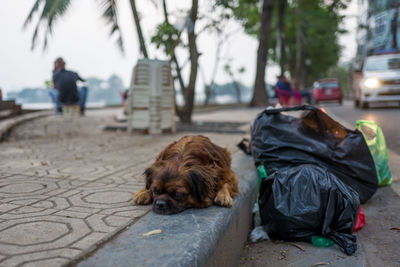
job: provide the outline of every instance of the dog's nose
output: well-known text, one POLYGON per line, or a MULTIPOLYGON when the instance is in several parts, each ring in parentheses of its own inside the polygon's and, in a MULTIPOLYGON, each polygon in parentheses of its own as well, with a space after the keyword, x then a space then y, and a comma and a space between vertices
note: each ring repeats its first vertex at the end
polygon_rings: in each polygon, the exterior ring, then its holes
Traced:
POLYGON ((164 210, 166 209, 168 205, 166 201, 162 199, 157 199, 155 202, 155 204, 156 208, 160 210, 164 210))

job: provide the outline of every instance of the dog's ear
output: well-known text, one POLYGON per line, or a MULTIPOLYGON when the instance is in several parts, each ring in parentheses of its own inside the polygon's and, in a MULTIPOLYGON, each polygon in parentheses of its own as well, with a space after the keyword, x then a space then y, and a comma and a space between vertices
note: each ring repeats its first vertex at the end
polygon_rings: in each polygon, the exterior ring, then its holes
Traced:
POLYGON ((150 189, 150 187, 152 183, 152 176, 153 170, 151 168, 147 168, 144 172, 143 175, 145 176, 146 188, 146 189, 150 189))
POLYGON ((208 191, 209 189, 204 179, 202 178, 200 174, 195 171, 190 171, 189 174, 189 183, 192 194, 192 195, 198 203, 202 203, 204 200, 208 195, 208 191))

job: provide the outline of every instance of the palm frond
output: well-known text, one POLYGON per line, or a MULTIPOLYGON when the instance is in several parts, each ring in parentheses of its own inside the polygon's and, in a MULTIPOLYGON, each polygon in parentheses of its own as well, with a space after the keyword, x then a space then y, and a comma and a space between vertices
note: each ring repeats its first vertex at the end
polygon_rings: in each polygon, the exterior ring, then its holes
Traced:
POLYGON ((36 0, 36 1, 33 6, 26 19, 23 26, 25 29, 27 26, 32 20, 33 15, 37 12, 40 6, 41 2, 45 1, 43 0, 36 0))
POLYGON ((31 47, 32 51, 35 48, 40 29, 44 26, 44 39, 43 50, 47 47, 48 42, 48 38, 52 33, 52 28, 55 21, 63 16, 69 8, 71 0, 37 0, 31 10, 24 24, 24 28, 25 27, 32 22, 33 17, 36 13, 40 13, 32 38, 32 43, 31 47), (39 10, 42 4, 44 2, 43 9, 39 10))
POLYGON ((124 48, 122 36, 119 25, 118 20, 118 18, 117 5, 115 0, 97 0, 100 2, 103 12, 102 16, 106 19, 106 23, 110 25, 110 36, 117 35, 117 44, 122 53, 124 53, 124 48))
POLYGON ((31 50, 33 50, 36 44, 37 37, 39 29, 39 23, 35 28, 32 38, 31 43, 31 50))
POLYGON ((44 36, 45 36, 44 38, 43 47, 43 51, 47 48, 48 44, 48 38, 49 32, 49 28, 47 28, 47 29, 44 36))
MULTIPOLYGON (((25 28, 32 22, 33 18, 36 14, 40 14, 36 24, 32 39, 31 49, 33 50, 36 46, 40 31, 43 30, 44 37, 43 50, 48 46, 48 37, 52 35, 54 23, 62 17, 67 11, 70 6, 71 0, 36 0, 25 21, 23 27, 25 28)), ((117 7, 116 0, 98 0, 100 3, 103 10, 102 16, 106 19, 106 23, 110 25, 110 36, 117 35, 117 44, 121 51, 124 52, 124 48, 123 41, 118 21, 117 7)))
POLYGON ((54 4, 51 6, 50 7, 48 22, 47 24, 48 28, 48 33, 52 35, 52 31, 53 21, 56 21, 57 19, 62 17, 67 11, 70 5, 71 0, 53 0, 54 4))

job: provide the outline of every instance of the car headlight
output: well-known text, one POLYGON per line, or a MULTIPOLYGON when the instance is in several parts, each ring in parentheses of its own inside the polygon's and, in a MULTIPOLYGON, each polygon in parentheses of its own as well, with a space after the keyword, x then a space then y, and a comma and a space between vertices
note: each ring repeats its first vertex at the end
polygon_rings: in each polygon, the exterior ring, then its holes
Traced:
POLYGON ((381 83, 380 82, 378 79, 374 78, 367 78, 364 82, 364 86, 370 89, 374 89, 379 87, 381 83))

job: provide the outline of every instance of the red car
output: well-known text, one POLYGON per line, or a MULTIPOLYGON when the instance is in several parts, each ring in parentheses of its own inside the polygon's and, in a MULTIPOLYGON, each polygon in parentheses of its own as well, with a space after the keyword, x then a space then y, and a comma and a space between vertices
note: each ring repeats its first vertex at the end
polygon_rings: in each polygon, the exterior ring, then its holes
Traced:
POLYGON ((322 101, 337 101, 341 104, 342 104, 343 96, 342 92, 341 87, 338 80, 333 78, 331 79, 322 79, 316 82, 314 86, 313 93, 313 95, 314 103, 317 104, 322 101))

